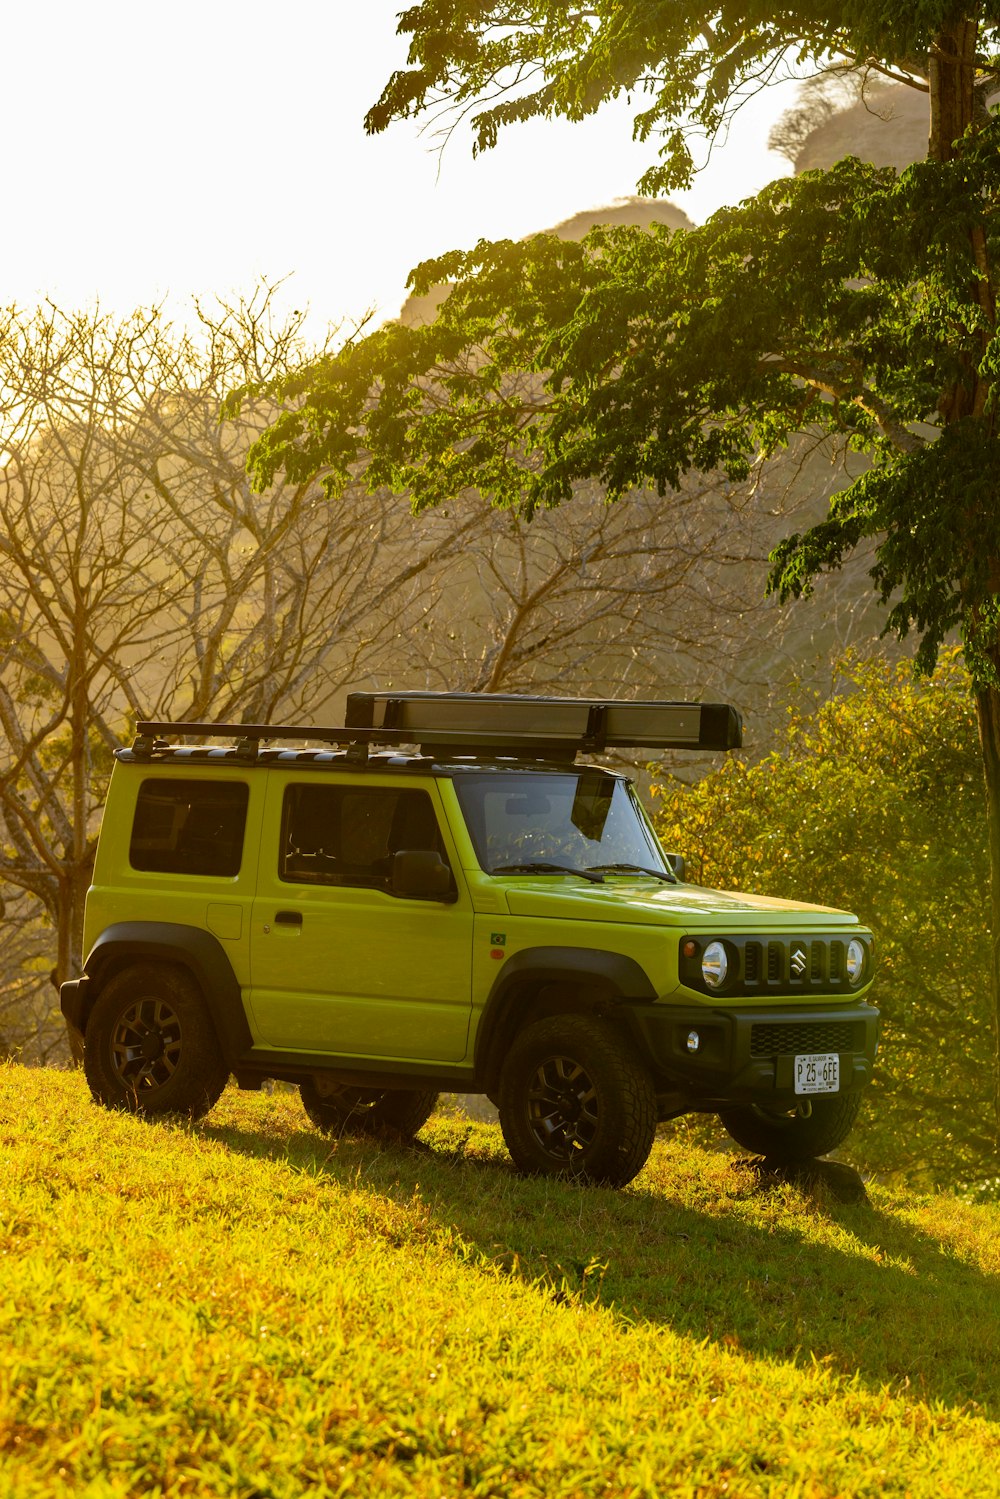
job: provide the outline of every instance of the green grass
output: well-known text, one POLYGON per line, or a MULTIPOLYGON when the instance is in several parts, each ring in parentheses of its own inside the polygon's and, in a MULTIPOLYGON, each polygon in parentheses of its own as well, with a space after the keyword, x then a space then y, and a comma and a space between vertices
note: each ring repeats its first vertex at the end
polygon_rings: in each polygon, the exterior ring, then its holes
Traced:
POLYGON ((250 1499, 305 1495, 696 1496, 1000 1495, 1000 1207, 870 1191, 871 1203, 847 1206, 787 1186, 765 1187, 741 1159, 675 1142, 658 1144, 648 1167, 623 1194, 520 1180, 509 1167, 497 1129, 445 1114, 432 1120, 414 1149, 319 1138, 292 1095, 227 1095, 201 1125, 149 1124, 93 1107, 79 1075, 0 1067, 0 1496, 229 1495, 250 1499))

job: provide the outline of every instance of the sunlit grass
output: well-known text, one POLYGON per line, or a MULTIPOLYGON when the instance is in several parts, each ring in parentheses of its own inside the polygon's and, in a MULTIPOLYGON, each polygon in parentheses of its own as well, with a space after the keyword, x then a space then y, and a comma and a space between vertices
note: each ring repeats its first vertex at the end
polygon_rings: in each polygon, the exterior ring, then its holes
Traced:
POLYGON ((985 1495, 997 1492, 1000 1460, 1000 1209, 940 1197, 917 1200, 870 1189, 871 1205, 846 1206, 761 1182, 741 1159, 680 1144, 657 1144, 647 1170, 622 1194, 519 1179, 509 1165, 497 1128, 446 1115, 433 1119, 414 1149, 318 1137, 292 1094, 227 1094, 204 1123, 151 1125, 93 1107, 79 1075, 0 1068, 0 1494, 319 1496, 342 1494, 599 1495, 985 1495))

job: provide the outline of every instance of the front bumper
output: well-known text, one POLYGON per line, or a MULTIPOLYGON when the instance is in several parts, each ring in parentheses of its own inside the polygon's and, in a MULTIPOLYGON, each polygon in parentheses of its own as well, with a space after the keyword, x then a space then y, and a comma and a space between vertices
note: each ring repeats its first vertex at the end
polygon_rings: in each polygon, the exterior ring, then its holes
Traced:
POLYGON ((871 1081, 878 1044, 879 1011, 869 1004, 735 1008, 691 1006, 677 1007, 661 1003, 632 1008, 632 1019, 642 1051, 651 1064, 658 1092, 677 1094, 688 1100, 686 1107, 712 1109, 736 1103, 802 1101, 794 1091, 794 1059, 797 1054, 836 1053, 840 1060, 840 1092, 855 1092, 871 1081), (687 1042, 690 1032, 698 1033, 698 1051, 690 1052, 687 1042))

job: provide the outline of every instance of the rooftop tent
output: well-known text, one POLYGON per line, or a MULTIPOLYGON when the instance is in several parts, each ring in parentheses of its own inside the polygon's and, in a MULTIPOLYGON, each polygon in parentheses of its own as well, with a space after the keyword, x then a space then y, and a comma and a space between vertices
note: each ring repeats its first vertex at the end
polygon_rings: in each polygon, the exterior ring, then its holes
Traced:
POLYGON ((452 747, 500 748, 515 742, 524 749, 597 752, 610 748, 640 747, 650 749, 727 750, 742 745, 742 720, 737 710, 726 704, 663 702, 621 702, 505 694, 390 692, 354 692, 347 699, 346 727, 411 734, 414 743, 452 747))

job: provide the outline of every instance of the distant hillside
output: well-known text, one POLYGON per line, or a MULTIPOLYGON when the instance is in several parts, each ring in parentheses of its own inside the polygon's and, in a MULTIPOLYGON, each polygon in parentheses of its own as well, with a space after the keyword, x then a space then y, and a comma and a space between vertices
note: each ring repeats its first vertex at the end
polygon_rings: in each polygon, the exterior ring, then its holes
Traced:
MULTIPOLYGON (((627 224, 647 228, 654 222, 666 224, 671 228, 693 227, 689 218, 678 208, 669 202, 628 196, 609 205, 584 210, 551 227, 539 229, 540 233, 554 234, 565 240, 580 241, 596 225, 627 224)), ((443 284, 423 296, 410 296, 403 305, 398 320, 409 326, 417 326, 432 319, 448 290, 443 284)))
POLYGON ((864 99, 835 111, 809 134, 795 160, 796 170, 825 169, 844 157, 854 155, 877 166, 894 166, 898 171, 927 154, 928 110, 927 95, 903 85, 868 88, 864 99))

